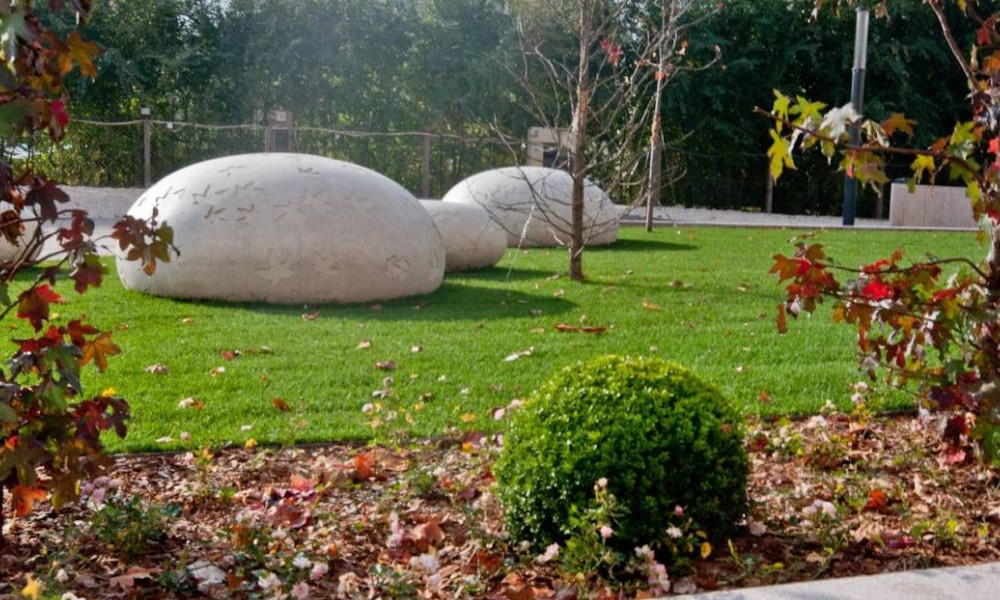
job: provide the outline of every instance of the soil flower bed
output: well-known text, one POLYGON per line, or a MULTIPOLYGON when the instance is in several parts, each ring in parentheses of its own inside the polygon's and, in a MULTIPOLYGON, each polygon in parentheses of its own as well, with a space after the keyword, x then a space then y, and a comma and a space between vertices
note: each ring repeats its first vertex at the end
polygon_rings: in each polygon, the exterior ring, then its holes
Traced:
POLYGON ((38 508, 29 517, 7 518, 0 555, 0 598, 178 598, 196 596, 227 598, 491 598, 498 599, 645 598, 661 592, 680 593, 1000 560, 1000 475, 971 460, 951 465, 941 451, 938 421, 933 415, 877 416, 832 414, 800 420, 752 421, 748 431, 751 511, 735 539, 718 541, 666 564, 666 573, 643 569, 634 556, 609 579, 596 572, 568 572, 556 548, 532 548, 507 539, 490 469, 500 440, 473 432, 409 443, 403 449, 335 444, 281 449, 233 448, 174 454, 117 456, 109 475, 83 487, 81 502, 58 512, 38 508))

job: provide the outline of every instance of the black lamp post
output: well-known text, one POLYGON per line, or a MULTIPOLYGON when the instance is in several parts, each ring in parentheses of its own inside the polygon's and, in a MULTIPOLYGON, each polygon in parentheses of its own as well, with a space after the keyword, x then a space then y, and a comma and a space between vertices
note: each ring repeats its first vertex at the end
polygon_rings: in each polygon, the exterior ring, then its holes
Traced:
MULTIPOLYGON (((859 7, 857 11, 855 40, 853 61, 851 95, 851 103, 855 111, 860 115, 863 109, 864 87, 867 51, 869 13, 869 9, 859 7)), ((854 226, 858 191, 858 182, 853 176, 845 175, 845 182, 843 212, 843 226, 854 226)), ((860 143, 860 129, 854 125, 851 129, 852 139, 852 144, 856 146, 860 143)))

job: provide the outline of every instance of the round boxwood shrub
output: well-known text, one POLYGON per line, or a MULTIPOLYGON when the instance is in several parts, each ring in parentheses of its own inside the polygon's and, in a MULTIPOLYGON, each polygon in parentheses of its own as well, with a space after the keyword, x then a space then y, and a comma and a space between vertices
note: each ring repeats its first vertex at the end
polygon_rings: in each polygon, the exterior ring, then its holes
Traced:
POLYGON ((514 416, 495 470, 499 497, 505 507, 508 530, 515 539, 532 541, 538 547, 567 538, 570 507, 584 508, 592 498, 595 481, 606 477, 609 491, 617 497, 622 513, 610 543, 626 553, 640 545, 663 539, 676 505, 714 540, 729 534, 746 510, 747 459, 743 443, 743 418, 716 388, 701 381, 687 369, 653 358, 635 358, 612 355, 564 368, 538 390, 514 416))

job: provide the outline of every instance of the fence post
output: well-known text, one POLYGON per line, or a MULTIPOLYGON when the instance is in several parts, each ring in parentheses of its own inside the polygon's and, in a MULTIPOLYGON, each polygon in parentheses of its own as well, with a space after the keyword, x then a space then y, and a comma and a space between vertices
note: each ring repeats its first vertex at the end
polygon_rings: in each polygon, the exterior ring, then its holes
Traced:
POLYGON ((149 188, 151 184, 151 110, 147 107, 140 107, 140 113, 143 123, 143 149, 144 171, 144 187, 149 188))
POLYGON ((430 198, 430 181, 431 173, 430 169, 431 149, 431 134, 425 131, 422 137, 422 198, 426 199, 430 198))

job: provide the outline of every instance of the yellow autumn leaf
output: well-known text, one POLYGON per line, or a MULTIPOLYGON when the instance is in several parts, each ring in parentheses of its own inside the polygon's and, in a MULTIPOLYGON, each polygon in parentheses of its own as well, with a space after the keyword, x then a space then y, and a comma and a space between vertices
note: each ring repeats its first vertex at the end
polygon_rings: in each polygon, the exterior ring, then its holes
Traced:
POLYGON ((711 554, 713 550, 712 546, 709 542, 705 541, 700 546, 700 555, 702 559, 708 558, 711 554))
POLYGON ((33 600, 37 600, 41 595, 44 587, 42 583, 36 580, 30 575, 28 575, 28 584, 21 590, 21 594, 25 597, 33 600))
POLYGON ((257 443, 256 439, 250 438, 246 440, 245 444, 245 448, 248 450, 252 450, 256 447, 257 443))
POLYGON ((473 423, 476 419, 476 415, 472 413, 464 413, 459 419, 464 423, 473 423))
POLYGON ((770 172, 772 177, 776 180, 780 177, 784 168, 795 168, 791 155, 791 148, 788 140, 784 139, 774 130, 770 130, 769 133, 772 138, 773 142, 772 146, 767 150, 767 154, 770 159, 770 172))
POLYGON ((108 387, 101 392, 100 396, 104 398, 111 398, 117 395, 116 389, 113 387, 108 387))

